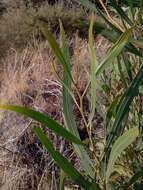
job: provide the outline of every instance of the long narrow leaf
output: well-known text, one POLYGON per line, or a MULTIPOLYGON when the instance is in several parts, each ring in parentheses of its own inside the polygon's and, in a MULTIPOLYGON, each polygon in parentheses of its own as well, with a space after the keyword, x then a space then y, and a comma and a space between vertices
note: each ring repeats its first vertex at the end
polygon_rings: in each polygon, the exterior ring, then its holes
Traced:
POLYGON ((91 80, 90 78, 91 84, 91 121, 93 117, 94 117, 96 104, 96 77, 95 73, 97 65, 97 62, 95 54, 94 42, 93 37, 93 31, 94 19, 94 15, 92 15, 92 17, 89 29, 89 42, 88 46, 89 45, 90 61, 90 76, 91 80))
POLYGON ((39 18, 38 23, 41 30, 44 35, 48 41, 53 51, 53 52, 56 56, 60 64, 62 64, 62 65, 64 69, 68 74, 72 80, 73 82, 72 76, 71 76, 69 68, 65 59, 62 53, 60 48, 52 34, 48 29, 47 24, 42 18, 39 18))
POLYGON ((114 118, 116 114, 117 107, 119 100, 119 98, 121 97, 117 96, 110 105, 108 109, 107 108, 106 119, 106 127, 108 131, 108 126, 113 116, 114 118))
MULTIPOLYGON (((73 114, 73 104, 71 96, 68 91, 63 84, 63 110, 64 114, 65 124, 66 125, 68 130, 72 133, 79 138, 79 134, 77 128, 74 115, 73 114)), ((73 144, 75 151, 80 158, 82 164, 87 174, 94 178, 94 174, 95 176, 92 166, 92 164, 88 155, 84 147, 73 144)), ((69 70, 71 69, 70 62, 69 54, 68 49, 66 42, 64 30, 61 22, 60 25, 61 34, 62 46, 62 51, 67 63, 68 63, 69 70)), ((71 86, 71 80, 66 71, 64 71, 64 77, 63 82, 70 90, 71 86)))
POLYGON ((135 128, 132 128, 125 132, 123 135, 119 137, 113 145, 110 155, 109 160, 107 167, 106 176, 106 184, 109 180, 109 178, 113 171, 114 166, 114 162, 115 163, 117 159, 121 154, 130 144, 134 142, 139 134, 139 131, 137 127, 133 127, 135 128))
POLYGON ((138 73, 132 82, 131 86, 130 86, 126 92, 122 97, 122 99, 119 104, 118 109, 114 123, 112 127, 112 129, 108 136, 107 135, 107 139, 106 146, 107 152, 110 151, 110 147, 116 138, 120 135, 123 130, 125 126, 123 125, 122 127, 122 123, 123 121, 130 109, 130 106, 134 98, 134 97, 138 95, 139 86, 143 83, 143 66, 142 66, 139 71, 138 73))
POLYGON ((121 17, 122 18, 131 26, 133 26, 133 24, 129 17, 126 15, 125 11, 123 11, 121 7, 119 6, 121 5, 118 5, 116 0, 111 0, 111 4, 121 17))
POLYGON ((84 178, 72 165, 72 164, 69 163, 67 159, 62 156, 59 152, 54 149, 53 145, 47 137, 39 127, 35 127, 34 130, 36 134, 40 140, 43 145, 44 145, 48 152, 52 157, 57 164, 71 179, 76 183, 82 187, 86 190, 101 190, 95 182, 94 184, 85 179, 84 178))
POLYGON ((64 188, 65 174, 63 170, 61 168, 60 175, 60 190, 64 190, 66 188, 64 188))
POLYGON ((0 109, 13 111, 21 114, 27 117, 29 117, 43 124, 54 132, 58 135, 62 136, 63 137, 68 140, 68 141, 73 142, 77 144, 80 144, 81 146, 82 142, 80 140, 68 131, 55 121, 47 116, 41 113, 28 108, 23 107, 19 106, 11 105, 0 105, 0 109))
POLYGON ((133 30, 133 28, 128 29, 126 32, 124 32, 113 46, 110 51, 107 55, 106 57, 98 67, 97 67, 96 71, 96 75, 99 75, 106 67, 110 65, 113 61, 121 52, 127 43, 131 34, 133 30))
POLYGON ((132 73, 132 69, 130 61, 128 59, 126 54, 124 53, 123 52, 122 56, 124 63, 128 76, 131 82, 133 78, 132 73))

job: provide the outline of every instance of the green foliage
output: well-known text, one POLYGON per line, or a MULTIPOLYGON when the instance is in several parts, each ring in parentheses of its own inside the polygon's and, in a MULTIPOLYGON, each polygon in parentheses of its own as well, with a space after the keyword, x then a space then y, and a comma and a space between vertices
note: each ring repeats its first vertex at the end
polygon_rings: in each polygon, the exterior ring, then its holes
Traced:
POLYGON ((141 148, 143 143, 142 140, 143 125, 142 120, 143 113, 141 88, 143 84, 142 43, 142 3, 140 0, 140 7, 130 1, 126 1, 127 11, 123 11, 125 7, 120 6, 119 2, 115 0, 108 1, 109 6, 117 17, 116 23, 104 4, 103 9, 105 10, 100 10, 96 3, 86 0, 78 0, 82 5, 94 12, 98 12, 102 18, 103 23, 94 22, 94 17, 92 14, 89 30, 89 37, 88 41, 90 58, 90 74, 89 82, 82 95, 80 92, 72 73, 72 68, 70 62, 70 53, 66 39, 63 25, 61 21, 60 22, 61 48, 58 44, 50 31, 46 20, 38 16, 37 24, 49 43, 52 50, 58 61, 62 65, 63 71, 63 75, 62 79, 58 76, 63 88, 63 112, 66 129, 48 117, 40 113, 33 110, 16 106, 9 106, 1 105, 0 109, 15 111, 38 121, 47 126, 57 134, 73 143, 73 147, 77 155, 80 159, 85 173, 84 176, 72 166, 73 165, 57 151, 47 137, 39 127, 34 127, 34 131, 51 156, 64 173, 61 173, 61 189, 64 189, 64 179, 68 176, 77 184, 86 190, 116 189, 138 189, 142 187, 142 173, 141 168, 143 160, 141 148), (106 134, 103 138, 99 139, 99 143, 103 143, 103 147, 99 146, 99 153, 94 145, 94 137, 92 133, 93 127, 93 118, 95 115, 97 82, 107 96, 107 100, 108 104, 106 109, 105 118, 105 126, 104 130, 106 134), (93 35, 93 30, 95 30, 114 44, 108 51, 102 62, 98 63, 94 50, 93 35), (79 135, 73 111, 73 106, 74 102, 80 113, 89 137, 89 144, 88 151, 79 138, 79 135), (90 96, 90 113, 85 115, 83 108, 84 95, 89 91, 90 96), (75 93, 78 97, 79 101, 78 103, 75 97, 75 93), (104 85, 101 80, 97 78, 103 78, 104 85), (76 91, 71 91, 73 86, 76 91), (127 171, 130 175, 128 178, 127 171))
MULTIPOLYGON (((68 66, 68 70, 65 69, 64 71, 63 82, 63 111, 64 115, 65 125, 69 131, 70 131, 76 136, 79 138, 79 134, 77 128, 76 121, 75 123, 75 118, 73 112, 73 103, 72 98, 68 90, 66 88, 71 89, 72 80, 74 80, 70 77, 71 75, 71 69, 70 60, 69 51, 68 47, 66 43, 65 33, 61 22, 60 21, 61 35, 61 47, 63 55, 64 56, 66 61, 66 65, 68 66), (70 72, 70 73, 68 72, 69 70, 70 72)), ((75 151, 80 158, 83 166, 83 168, 85 168, 86 173, 92 177, 93 179, 94 177, 94 172, 91 161, 88 154, 84 148, 83 146, 79 146, 75 144, 73 144, 75 151)))
POLYGON ((106 178, 106 183, 108 183, 110 175, 112 174, 113 170, 114 163, 115 163, 117 159, 124 150, 134 141, 135 141, 139 134, 139 131, 137 127, 133 128, 132 128, 127 131, 121 136, 117 139, 115 143, 113 144, 111 152, 108 163, 107 167, 106 178))
POLYGON ((105 59, 98 67, 96 70, 96 75, 100 74, 107 66, 108 68, 110 64, 113 63, 114 59, 117 58, 117 57, 121 52, 127 43, 130 36, 133 30, 133 28, 131 28, 129 29, 122 34, 119 39, 113 46, 108 53, 108 54, 105 59))
POLYGON ((49 140, 45 134, 44 136, 44 134, 40 128, 36 127, 35 126, 34 130, 36 134, 40 140, 41 142, 45 147, 55 161, 59 166, 71 179, 82 187, 86 190, 99 190, 98 186, 96 184, 92 183, 91 183, 83 178, 83 176, 74 168, 73 167, 59 152, 55 151, 53 146, 52 144, 49 140))
POLYGON ((96 84, 96 79, 95 70, 97 69, 97 65, 98 65, 97 59, 95 55, 94 41, 93 34, 94 17, 94 16, 93 14, 92 17, 91 23, 89 29, 89 45, 90 61, 90 73, 91 89, 91 99, 90 97, 91 101, 90 99, 91 108, 90 113, 91 111, 90 115, 91 113, 90 120, 92 121, 93 118, 95 113, 96 103, 96 87, 97 89, 96 84))
POLYGON ((116 135, 116 137, 122 134, 122 131, 124 131, 124 127, 125 127, 122 123, 125 117, 127 119, 126 115, 128 115, 128 113, 130 110, 130 106, 133 101, 134 97, 138 95, 139 87, 143 82, 143 67, 141 67, 141 68, 134 80, 133 80, 131 85, 126 92, 122 97, 122 99, 118 105, 118 109, 113 126, 110 133, 111 133, 107 138, 107 151, 112 144, 116 135))

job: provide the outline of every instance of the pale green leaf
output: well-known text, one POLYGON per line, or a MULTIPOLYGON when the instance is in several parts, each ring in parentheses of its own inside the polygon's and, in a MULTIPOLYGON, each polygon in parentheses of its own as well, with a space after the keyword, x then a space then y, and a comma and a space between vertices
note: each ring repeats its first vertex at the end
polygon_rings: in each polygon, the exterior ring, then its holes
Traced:
POLYGON ((139 129, 137 127, 133 127, 135 128, 132 128, 128 130, 121 136, 117 139, 113 145, 109 158, 108 165, 107 164, 106 179, 106 184, 109 180, 109 178, 112 173, 114 170, 114 165, 117 160, 117 159, 126 148, 135 141, 139 134, 139 129))
POLYGON ((106 68, 112 65, 113 62, 121 52, 127 43, 131 34, 133 30, 133 28, 131 28, 129 29, 122 34, 117 41, 110 50, 105 58, 102 62, 97 68, 96 71, 96 75, 98 75, 106 68))
POLYGON ((92 14, 92 18, 90 23, 89 32, 89 42, 88 42, 90 57, 90 74, 91 90, 91 97, 90 101, 91 105, 91 109, 90 120, 92 120, 94 116, 95 112, 96 102, 96 77, 95 73, 97 65, 98 64, 97 61, 95 54, 94 41, 93 36, 93 32, 94 18, 94 14, 92 14))
MULTIPOLYGON (((77 128, 74 115, 73 112, 73 104, 71 95, 70 95, 68 90, 64 87, 67 86, 70 90, 71 88, 71 80, 66 71, 65 69, 64 73, 63 86, 63 109, 65 124, 68 130, 73 134, 79 138, 79 134, 77 128)), ((94 170, 93 170, 91 161, 86 151, 83 146, 78 146, 75 144, 73 144, 75 151, 80 158, 82 164, 87 174, 94 178, 95 174, 94 175, 94 170)), ((68 63, 68 67, 70 71, 71 66, 70 65, 70 61, 68 48, 66 42, 64 30, 61 21, 60 23, 61 38, 62 48, 62 52, 66 61, 68 63)))

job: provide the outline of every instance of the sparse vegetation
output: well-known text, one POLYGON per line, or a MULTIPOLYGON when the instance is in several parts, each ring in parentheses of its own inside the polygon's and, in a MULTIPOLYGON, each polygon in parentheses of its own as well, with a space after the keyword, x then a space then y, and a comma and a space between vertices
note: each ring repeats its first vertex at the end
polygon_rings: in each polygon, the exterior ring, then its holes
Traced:
POLYGON ((39 5, 35 8, 32 4, 28 6, 22 5, 19 7, 14 7, 3 14, 1 21, 3 24, 0 40, 6 43, 1 44, 5 53, 1 58, 2 66, 0 101, 1 117, 1 140, 0 138, 2 153, 0 164, 0 183, 1 189, 34 189, 65 190, 69 188, 73 190, 78 188, 88 190, 137 190, 142 189, 143 183, 142 160, 143 162, 142 147, 142 131, 143 123, 142 119, 143 113, 142 104, 143 100, 142 91, 143 82, 142 25, 142 21, 143 17, 142 12, 143 5, 142 0, 133 2, 129 1, 122 2, 114 0, 96 2, 87 0, 74 0, 72 4, 67 5, 59 3, 53 5, 43 4, 39 5), (18 16, 10 20, 15 11, 18 12, 18 16), (27 118, 17 116, 16 113, 23 115, 27 118), (84 34, 84 38, 80 37, 80 33, 84 34), (12 113, 3 110, 13 111, 12 113), (77 14, 75 10, 80 10, 77 14))
POLYGON ((0 43, 1 55, 2 55, 7 51, 9 47, 19 50, 23 48, 24 47, 26 47, 29 42, 33 42, 36 37, 38 41, 43 39, 38 28, 36 24, 36 18, 38 17, 42 17, 48 24, 48 28, 49 26, 50 30, 56 33, 59 31, 59 24, 58 26, 59 19, 61 19, 70 36, 74 33, 76 33, 77 30, 84 35, 85 28, 84 30, 83 26, 87 19, 84 12, 82 9, 75 6, 72 6, 67 3, 66 5, 60 4, 62 3, 57 3, 53 6, 46 3, 41 4, 38 8, 32 6, 30 3, 28 7, 27 7, 22 3, 14 6, 7 7, 6 11, 1 15, 0 22, 1 27, 0 28, 0 43))

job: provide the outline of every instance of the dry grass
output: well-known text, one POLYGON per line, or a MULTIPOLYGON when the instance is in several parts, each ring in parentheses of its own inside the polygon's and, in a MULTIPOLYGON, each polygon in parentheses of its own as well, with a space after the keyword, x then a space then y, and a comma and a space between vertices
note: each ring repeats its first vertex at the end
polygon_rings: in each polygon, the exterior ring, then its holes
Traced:
POLYGON ((3 56, 9 49, 9 47, 14 48, 19 50, 24 48, 25 47, 26 47, 29 42, 33 42, 33 41, 36 37, 37 39, 41 37, 41 35, 38 29, 35 19, 37 16, 40 17, 45 18, 47 22, 50 29, 54 32, 59 30, 59 19, 61 19, 65 28, 66 28, 67 32, 73 34, 77 29, 82 30, 82 21, 86 21, 85 12, 80 8, 75 7, 77 6, 67 4, 65 5, 58 3, 53 6, 52 6, 47 3, 46 3, 41 5, 41 6, 37 8, 33 8, 32 6, 27 7, 26 8, 24 4, 18 4, 18 6, 14 6, 12 5, 8 7, 6 12, 0 17, 0 26, 1 24, 0 31, 0 56, 3 56))
POLYGON ((0 186, 1 190, 10 190, 29 189, 34 190, 39 188, 40 189, 44 190, 45 188, 48 190, 50 186, 48 183, 47 176, 48 176, 47 171, 43 171, 43 173, 42 175, 37 173, 36 169, 28 164, 29 161, 27 159, 27 164, 24 164, 23 160, 25 159, 20 155, 16 154, 13 154, 12 152, 2 149, 1 148, 0 165, 0 186), (45 178, 46 176, 46 180, 45 178))
MULTIPOLYGON (((61 87, 59 83, 54 75, 52 70, 51 65, 55 61, 48 46, 47 42, 43 42, 39 45, 35 40, 34 48, 33 46, 25 48, 21 53, 16 52, 18 51, 11 50, 7 56, 3 61, 4 68, 2 74, 1 86, 0 99, 1 103, 13 103, 21 105, 30 106, 51 116, 62 122, 61 103, 61 87)), ((31 121, 26 120, 22 117, 20 117, 13 113, 1 112, 1 117, 0 132, 1 136, 0 141, 1 146, 8 148, 11 152, 3 150, 0 159, 0 188, 4 190, 9 189, 16 190, 21 188, 24 189, 48 189, 50 186, 45 178, 47 179, 47 172, 51 166, 44 170, 42 174, 38 174, 36 167, 33 162, 36 162, 35 158, 31 157, 28 152, 25 156, 25 151, 28 151, 29 147, 35 144, 35 138, 31 136, 33 136, 33 132, 30 132, 30 128, 31 121), (22 139, 26 139, 23 144, 22 139), (24 154, 24 158, 20 157, 24 154), (23 162, 27 162, 24 165, 23 162), (13 162, 13 157, 15 157, 13 162)), ((49 132, 50 137, 55 141, 55 146, 59 145, 59 141, 53 135, 52 137, 49 132)), ((47 163, 53 165, 50 159, 47 163)), ((54 177, 55 173, 51 176, 54 177)), ((45 151, 44 155, 47 155, 45 151)))

